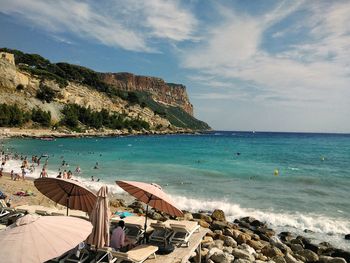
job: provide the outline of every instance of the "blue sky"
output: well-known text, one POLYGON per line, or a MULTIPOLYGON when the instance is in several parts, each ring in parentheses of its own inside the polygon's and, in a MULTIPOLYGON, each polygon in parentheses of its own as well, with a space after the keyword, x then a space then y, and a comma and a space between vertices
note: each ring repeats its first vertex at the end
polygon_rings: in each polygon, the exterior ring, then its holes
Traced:
POLYGON ((0 11, 0 46, 19 49, 31 53, 38 53, 54 62, 64 61, 89 67, 98 71, 111 72, 127 71, 142 75, 162 77, 165 81, 185 84, 195 109, 195 116, 209 123, 214 129, 232 130, 331 132, 350 132, 350 1, 214 1, 186 0, 182 1, 138 0, 83 1, 61 0, 52 1, 38 0, 1 0, 0 11))

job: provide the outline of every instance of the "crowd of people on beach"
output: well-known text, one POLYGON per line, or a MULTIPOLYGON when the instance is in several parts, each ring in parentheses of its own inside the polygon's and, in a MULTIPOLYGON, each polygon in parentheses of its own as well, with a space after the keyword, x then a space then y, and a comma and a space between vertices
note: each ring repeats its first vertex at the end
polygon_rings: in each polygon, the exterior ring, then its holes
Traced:
MULTIPOLYGON (((1 161, 0 174, 0 178, 2 177, 6 164, 11 160, 21 161, 20 169, 11 169, 10 175, 11 179, 15 181, 20 179, 25 180, 27 176, 34 173, 40 166, 42 164, 41 170, 38 178, 45 178, 49 177, 48 169, 49 159, 49 155, 45 154, 39 155, 31 155, 31 161, 29 161, 27 156, 16 152, 13 153, 7 149, 5 151, 5 147, 2 144, 0 153, 1 161), (45 158, 44 163, 41 159, 45 158)), ((58 173, 55 178, 70 179, 74 179, 74 174, 78 175, 82 173, 82 171, 79 165, 75 168, 74 173, 69 168, 69 164, 64 160, 64 156, 61 156, 62 161, 60 166, 58 169, 58 173)), ((98 182, 101 180, 98 178, 94 179, 94 176, 91 176, 91 182, 98 182)), ((99 169, 99 164, 100 163, 96 162, 92 169, 99 169)))

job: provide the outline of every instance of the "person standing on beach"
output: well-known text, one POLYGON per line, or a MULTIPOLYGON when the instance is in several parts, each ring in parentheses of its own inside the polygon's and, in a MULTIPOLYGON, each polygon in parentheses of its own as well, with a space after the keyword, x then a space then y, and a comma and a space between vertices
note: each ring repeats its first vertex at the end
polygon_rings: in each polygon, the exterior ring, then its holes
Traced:
POLYGON ((48 177, 47 174, 46 170, 47 169, 43 168, 40 174, 40 178, 48 177))

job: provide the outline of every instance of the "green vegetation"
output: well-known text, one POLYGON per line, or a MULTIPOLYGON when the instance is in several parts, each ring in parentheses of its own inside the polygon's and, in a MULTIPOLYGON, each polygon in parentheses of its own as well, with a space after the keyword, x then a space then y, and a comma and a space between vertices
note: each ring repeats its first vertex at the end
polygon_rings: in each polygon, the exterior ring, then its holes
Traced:
POLYGON ((42 126, 49 127, 51 124, 51 113, 50 111, 48 112, 41 110, 40 108, 36 109, 33 108, 31 114, 31 118, 33 122, 36 122, 42 125, 42 126))
POLYGON ((39 99, 43 102, 45 102, 50 103, 56 96, 56 95, 55 91, 48 86, 41 83, 39 89, 36 94, 36 97, 39 99))
POLYGON ((3 127, 19 127, 31 120, 34 122, 38 123, 43 126, 48 127, 50 126, 51 120, 51 114, 52 113, 43 111, 40 109, 33 109, 32 112, 29 112, 21 110, 17 105, 14 105, 0 104, 0 126, 3 127))
POLYGON ((121 129, 125 128, 134 130, 149 129, 149 124, 143 120, 135 119, 128 119, 126 116, 114 113, 110 115, 107 110, 103 109, 100 111, 94 111, 89 108, 82 107, 76 104, 67 104, 64 108, 62 112, 64 116, 60 123, 74 129, 78 127, 79 122, 87 126, 98 129, 104 127, 112 129, 121 129))
POLYGON ((177 127, 187 128, 199 130, 206 130, 211 128, 204 122, 198 120, 186 112, 182 109, 178 107, 170 106, 166 106, 161 104, 157 102, 152 99, 149 93, 143 92, 132 92, 134 93, 133 97, 138 97, 133 99, 136 103, 142 105, 143 107, 147 106, 149 108, 157 114, 162 117, 168 119, 171 124, 177 127))

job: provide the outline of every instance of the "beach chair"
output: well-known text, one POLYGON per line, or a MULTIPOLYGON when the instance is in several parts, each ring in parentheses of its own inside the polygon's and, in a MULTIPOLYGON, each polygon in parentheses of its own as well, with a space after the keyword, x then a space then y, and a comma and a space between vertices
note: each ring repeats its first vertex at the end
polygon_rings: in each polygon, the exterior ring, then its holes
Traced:
POLYGON ((35 213, 42 216, 47 216, 51 215, 51 213, 45 210, 35 210, 35 213))
POLYGON ((126 261, 136 263, 141 263, 143 262, 152 256, 156 259, 156 254, 155 254, 159 247, 151 245, 144 244, 136 247, 132 249, 127 252, 123 252, 115 251, 114 250, 110 248, 106 248, 100 249, 97 251, 104 252, 106 253, 96 262, 98 263, 102 262, 106 262, 110 263, 126 261), (107 260, 108 261, 103 261, 103 260, 107 260))
POLYGON ((125 234, 128 239, 134 244, 136 244, 144 235, 144 230, 141 225, 135 224, 125 224, 125 234))
POLYGON ((8 209, 8 208, 4 200, 2 198, 0 201, 0 218, 2 218, 9 214, 11 212, 8 209))
POLYGON ((85 243, 83 242, 81 242, 76 249, 73 250, 71 254, 70 252, 67 257, 65 257, 63 262, 84 263, 89 257, 89 252, 85 247, 85 243))
POLYGON ((168 228, 166 224, 162 223, 151 223, 151 226, 154 230, 150 236, 149 235, 149 240, 150 242, 159 243, 159 242, 164 244, 165 246, 168 242, 168 240, 172 233, 172 230, 168 228))
POLYGON ((65 214, 60 212, 52 212, 51 215, 54 216, 65 216, 65 214))
POLYGON ((199 231, 200 225, 199 227, 198 222, 194 221, 177 221, 179 222, 169 224, 173 232, 169 239, 169 240, 171 244, 182 246, 180 245, 185 244, 188 248, 189 244, 189 240, 191 236, 195 231, 199 231))

